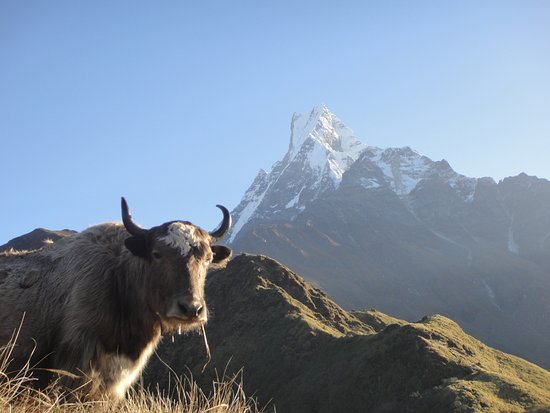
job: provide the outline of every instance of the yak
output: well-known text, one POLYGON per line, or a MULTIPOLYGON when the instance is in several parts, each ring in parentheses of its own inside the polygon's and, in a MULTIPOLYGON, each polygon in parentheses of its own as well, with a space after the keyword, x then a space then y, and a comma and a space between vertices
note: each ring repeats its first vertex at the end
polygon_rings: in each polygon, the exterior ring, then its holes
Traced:
POLYGON ((228 232, 231 226, 231 215, 225 207, 218 205, 224 216, 219 228, 209 233, 187 221, 173 221, 148 229, 141 228, 133 221, 126 200, 121 198, 122 222, 99 224, 34 251, 13 251, 0 254, 0 349, 8 343, 17 331, 17 340, 12 350, 10 368, 16 370, 26 365, 32 366, 40 387, 50 383, 56 372, 64 372, 58 380, 64 388, 87 399, 122 399, 131 385, 137 379, 163 334, 194 330, 202 327, 209 317, 204 295, 205 276, 210 265, 223 265, 231 256, 229 247, 214 244, 228 232))

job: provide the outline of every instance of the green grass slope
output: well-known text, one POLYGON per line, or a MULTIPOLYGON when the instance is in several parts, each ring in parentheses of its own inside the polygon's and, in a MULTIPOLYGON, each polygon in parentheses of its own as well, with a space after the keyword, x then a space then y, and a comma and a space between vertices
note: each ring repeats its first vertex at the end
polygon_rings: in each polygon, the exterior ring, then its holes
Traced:
POLYGON ((255 394, 264 403, 269 401, 281 412, 503 412, 550 411, 550 373, 534 364, 490 348, 467 334, 453 321, 437 315, 424 318, 415 324, 402 321, 373 310, 369 311, 346 312, 320 291, 274 260, 261 256, 239 255, 226 268, 210 274, 206 291, 211 313, 210 321, 206 329, 212 353, 212 361, 202 370, 207 360, 203 338, 197 335, 165 339, 158 353, 162 361, 154 359, 146 371, 145 380, 148 384, 167 386, 169 381, 167 364, 178 374, 191 374, 206 385, 218 374, 226 370, 228 374, 243 368, 246 394, 255 394))

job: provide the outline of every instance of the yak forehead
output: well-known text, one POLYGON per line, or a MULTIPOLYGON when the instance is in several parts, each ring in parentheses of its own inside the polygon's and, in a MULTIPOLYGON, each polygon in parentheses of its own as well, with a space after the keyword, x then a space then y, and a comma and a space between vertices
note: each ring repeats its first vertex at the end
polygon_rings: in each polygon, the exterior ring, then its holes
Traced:
POLYGON ((166 235, 159 238, 162 241, 169 246, 178 249, 183 256, 187 256, 193 247, 200 247, 201 242, 205 241, 203 231, 191 224, 183 222, 174 222, 169 224, 166 231, 166 235))

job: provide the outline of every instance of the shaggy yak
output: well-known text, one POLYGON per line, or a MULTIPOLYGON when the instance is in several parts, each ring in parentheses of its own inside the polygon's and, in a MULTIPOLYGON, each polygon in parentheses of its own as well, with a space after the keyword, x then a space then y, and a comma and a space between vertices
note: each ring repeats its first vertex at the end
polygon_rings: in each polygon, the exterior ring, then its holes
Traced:
POLYGON ((226 208, 218 205, 223 213, 223 221, 218 229, 209 233, 189 222, 173 221, 148 229, 140 228, 132 219, 126 201, 122 198, 122 223, 107 223, 94 226, 36 251, 0 253, 0 348, 8 343, 14 332, 21 326, 11 357, 10 369, 22 368, 28 360, 37 372, 40 387, 47 384, 58 369, 70 374, 61 374, 61 384, 89 399, 109 398, 120 399, 139 375, 158 343, 162 333, 199 329, 207 320, 208 313, 203 294, 206 274, 210 264, 221 264, 230 258, 231 251, 228 247, 213 244, 227 233, 231 225, 231 217, 226 208))

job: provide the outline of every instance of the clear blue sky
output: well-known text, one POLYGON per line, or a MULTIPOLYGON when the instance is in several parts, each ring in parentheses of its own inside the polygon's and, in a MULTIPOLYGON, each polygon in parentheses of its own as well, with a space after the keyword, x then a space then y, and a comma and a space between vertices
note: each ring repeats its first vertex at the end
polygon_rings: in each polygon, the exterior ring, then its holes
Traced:
POLYGON ((550 179, 550 1, 544 1, 299 1, 108 1, 4 0, 0 2, 0 177, 0 243, 38 227, 83 229, 92 224, 119 219, 119 196, 126 195, 137 221, 148 227, 173 219, 186 219, 212 230, 221 218, 216 202, 234 208, 260 168, 267 169, 288 150, 290 116, 324 102, 367 144, 384 147, 410 146, 435 160, 445 157, 458 172, 471 176, 492 176, 498 179, 523 172, 550 179))

